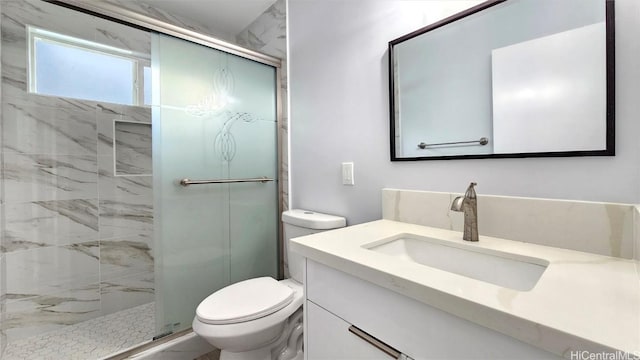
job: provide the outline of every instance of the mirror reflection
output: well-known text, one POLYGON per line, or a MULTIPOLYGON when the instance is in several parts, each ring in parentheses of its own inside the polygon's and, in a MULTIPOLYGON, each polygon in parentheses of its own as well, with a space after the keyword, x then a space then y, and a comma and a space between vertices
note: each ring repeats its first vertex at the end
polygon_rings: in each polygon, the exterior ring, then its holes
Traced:
POLYGON ((490 1, 390 42, 391 122, 391 159, 396 160, 504 157, 613 155, 613 0, 509 0, 505 1, 490 1))

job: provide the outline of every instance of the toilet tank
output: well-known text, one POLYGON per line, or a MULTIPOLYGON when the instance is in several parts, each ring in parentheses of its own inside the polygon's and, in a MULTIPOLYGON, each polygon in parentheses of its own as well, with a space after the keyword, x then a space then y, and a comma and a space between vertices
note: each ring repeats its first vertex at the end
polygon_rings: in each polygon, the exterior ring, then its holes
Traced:
POLYGON ((333 229, 346 227, 346 218, 338 216, 320 213, 312 211, 299 209, 292 209, 282 213, 283 229, 286 256, 287 255, 290 277, 301 283, 303 280, 303 271, 304 261, 303 257, 298 254, 289 251, 290 239, 333 229))

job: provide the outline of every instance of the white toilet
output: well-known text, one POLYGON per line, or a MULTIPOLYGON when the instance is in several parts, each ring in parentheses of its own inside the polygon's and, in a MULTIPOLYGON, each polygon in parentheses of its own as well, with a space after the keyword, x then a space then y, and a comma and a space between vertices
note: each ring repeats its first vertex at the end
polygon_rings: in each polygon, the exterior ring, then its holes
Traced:
POLYGON ((192 326, 194 332, 221 351, 220 360, 303 360, 302 348, 303 258, 296 254, 289 252, 289 239, 346 226, 346 218, 303 210, 291 210, 283 212, 285 251, 288 256, 289 271, 292 278, 278 281, 270 277, 254 278, 230 285, 213 293, 199 304, 192 326))

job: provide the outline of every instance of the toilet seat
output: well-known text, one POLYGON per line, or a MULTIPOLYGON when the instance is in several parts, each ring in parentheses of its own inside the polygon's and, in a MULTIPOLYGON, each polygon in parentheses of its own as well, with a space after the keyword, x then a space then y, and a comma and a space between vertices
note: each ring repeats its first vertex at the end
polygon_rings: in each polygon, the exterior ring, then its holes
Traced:
POLYGON ((250 321, 270 315, 284 308, 293 301, 295 293, 291 287, 285 285, 270 277, 262 277, 247 280, 230 285, 213 293, 200 303, 196 311, 196 318, 203 323, 214 325, 236 324, 250 321))
POLYGON ((273 341, 281 334, 286 320, 297 310, 303 305, 303 285, 291 279, 280 280, 279 283, 291 289, 294 293, 292 301, 283 308, 269 315, 254 320, 236 323, 216 325, 205 323, 195 316, 192 325, 193 331, 218 348, 226 351, 237 352, 252 350, 265 345, 273 341), (249 343, 253 345, 250 349, 246 347, 249 343))

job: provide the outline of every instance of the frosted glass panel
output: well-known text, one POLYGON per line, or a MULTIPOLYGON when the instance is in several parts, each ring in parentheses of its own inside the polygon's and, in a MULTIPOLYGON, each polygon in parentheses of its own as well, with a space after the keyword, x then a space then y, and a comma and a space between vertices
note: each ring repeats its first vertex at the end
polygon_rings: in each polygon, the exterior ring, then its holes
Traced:
MULTIPOLYGON (((225 123, 230 124, 229 132, 233 137, 233 158, 227 161, 230 178, 252 178, 264 176, 271 178, 277 178, 277 134, 275 84, 275 72, 272 68, 238 57, 231 57, 229 63, 230 74, 243 74, 234 78, 232 114, 225 123), (236 120, 237 113, 250 115, 236 120)), ((259 276, 277 276, 277 226, 278 222, 277 183, 253 183, 232 185, 230 195, 230 271, 231 283, 259 276)))
MULTIPOLYGON (((277 186, 275 182, 238 184, 232 186, 230 196, 230 231, 231 235, 230 250, 230 269, 231 281, 235 282, 254 277, 267 275, 277 277, 277 227, 278 221, 277 186)), ((235 138, 236 149, 234 159, 229 164, 230 177, 235 178, 241 178, 265 176, 272 178, 276 178, 276 128, 276 122, 259 120, 251 123, 238 123, 233 129, 235 138)))
POLYGON ((159 334, 190 328, 197 305, 211 293, 233 282, 256 276, 277 276, 278 203, 277 182, 193 185, 184 188, 177 183, 184 178, 199 180, 268 177, 277 179, 276 81, 274 68, 205 47, 163 35, 154 35, 152 60, 153 94, 153 143, 155 214, 157 241, 157 330, 159 334))
POLYGON ((35 92, 41 94, 93 100, 104 101, 130 105, 134 104, 133 80, 135 63, 133 60, 79 48, 36 39, 35 46, 36 87, 35 92))
POLYGON ((258 183, 233 185, 230 194, 230 233, 231 237, 230 248, 230 277, 231 283, 259 276, 270 276, 276 278, 277 274, 277 232, 278 216, 276 199, 277 185, 274 181, 266 184, 258 183))

